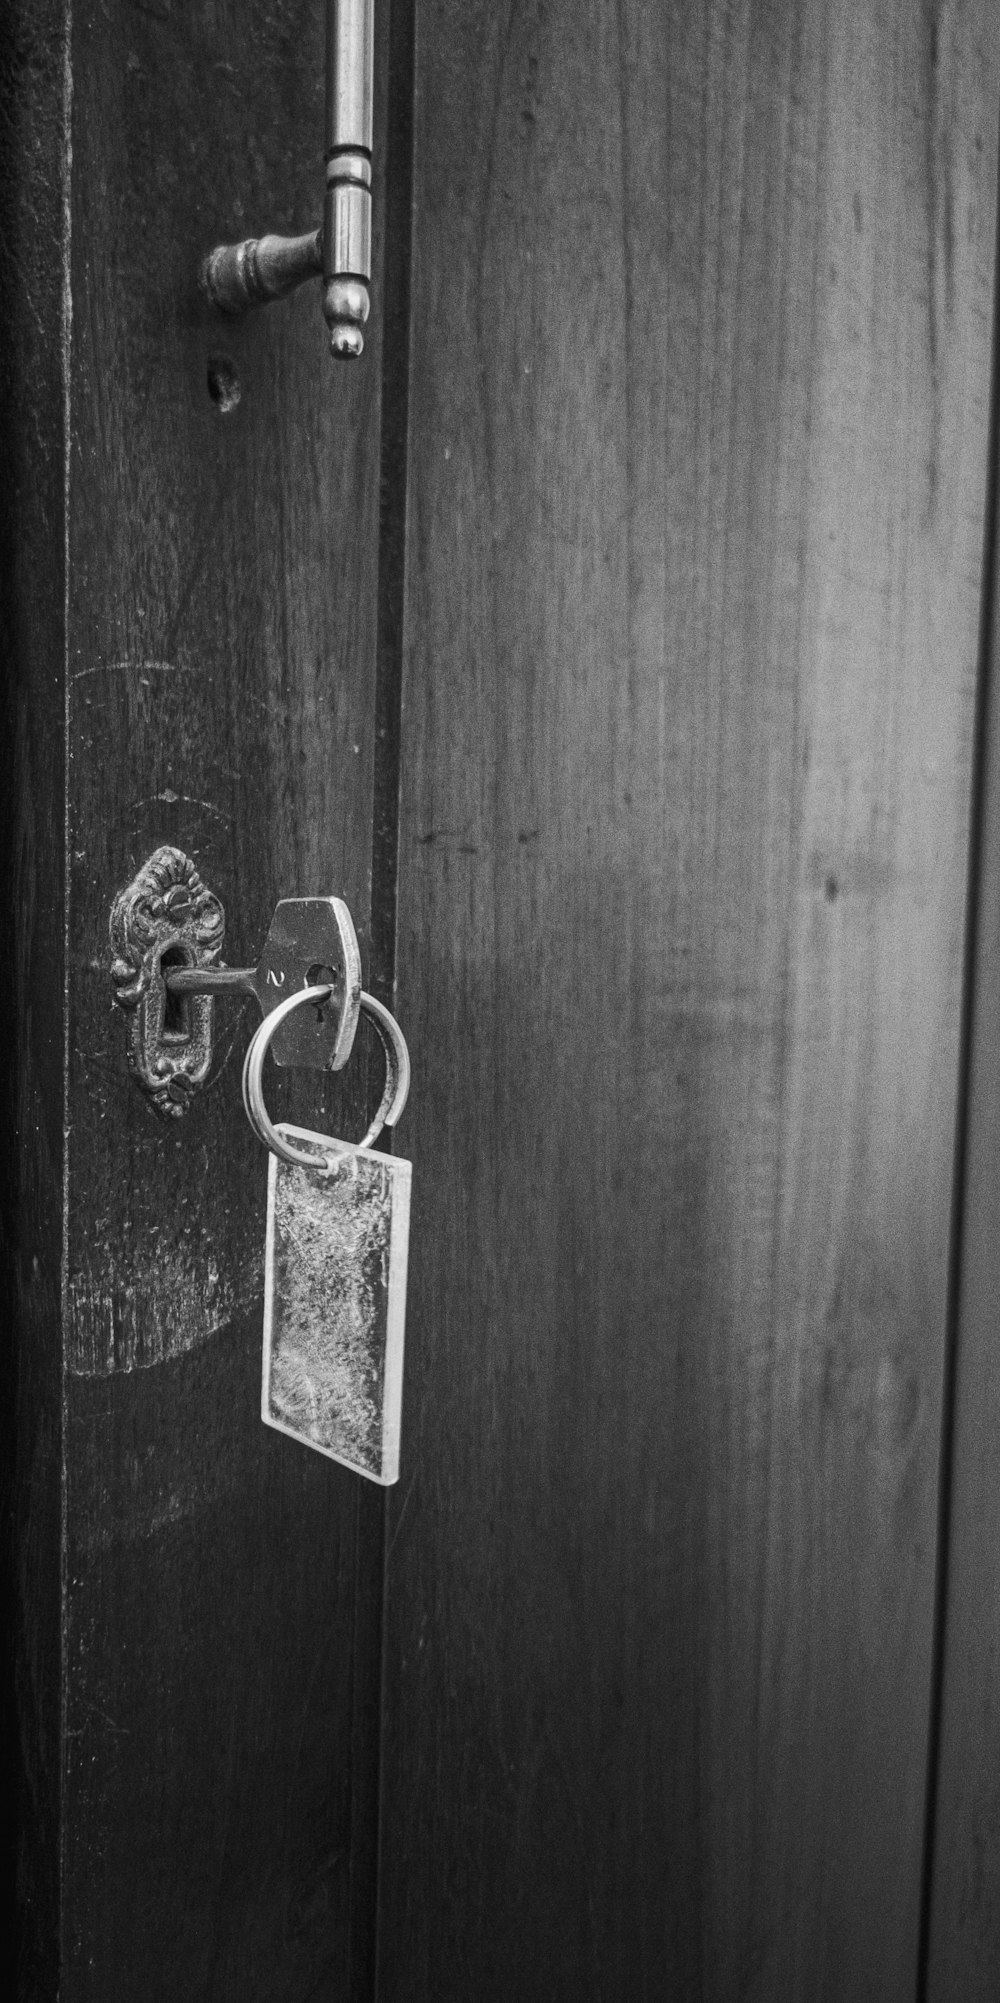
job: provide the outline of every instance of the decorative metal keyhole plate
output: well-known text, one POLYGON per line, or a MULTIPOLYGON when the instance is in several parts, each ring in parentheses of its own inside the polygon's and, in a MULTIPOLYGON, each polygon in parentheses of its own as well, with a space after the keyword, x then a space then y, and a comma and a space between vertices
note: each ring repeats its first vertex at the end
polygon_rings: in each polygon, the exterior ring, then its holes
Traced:
POLYGON ((221 901, 203 882, 192 861, 181 851, 165 844, 146 861, 131 884, 116 897, 111 913, 112 973, 117 1004, 129 1014, 128 1057, 133 1074, 156 1112, 164 1118, 180 1117, 208 1075, 212 1051, 213 1003, 212 996, 169 997, 162 975, 163 965, 214 966, 224 941, 225 915, 221 901))

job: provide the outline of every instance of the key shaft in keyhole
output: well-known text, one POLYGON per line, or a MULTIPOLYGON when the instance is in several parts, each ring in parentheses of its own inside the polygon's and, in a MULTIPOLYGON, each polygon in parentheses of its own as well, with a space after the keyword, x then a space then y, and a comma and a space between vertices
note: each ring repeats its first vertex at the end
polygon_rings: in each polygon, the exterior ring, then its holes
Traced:
POLYGON ((177 998, 192 995, 211 995, 228 992, 256 995, 256 970, 252 968, 231 968, 225 967, 203 968, 179 963, 175 960, 168 962, 168 955, 164 954, 161 960, 165 988, 170 996, 177 998))
MULTIPOLYGON (((168 1004, 164 1017, 164 1034, 187 1034, 181 1022, 184 998, 192 995, 249 994, 259 999, 258 970, 251 968, 199 968, 188 965, 177 950, 162 955, 161 966, 168 1004)), ((336 993, 342 986, 342 973, 328 964, 316 962, 309 966, 303 981, 304 986, 329 985, 336 993)), ((317 1019, 323 1021, 326 1004, 319 1003, 316 1010, 317 1019)))

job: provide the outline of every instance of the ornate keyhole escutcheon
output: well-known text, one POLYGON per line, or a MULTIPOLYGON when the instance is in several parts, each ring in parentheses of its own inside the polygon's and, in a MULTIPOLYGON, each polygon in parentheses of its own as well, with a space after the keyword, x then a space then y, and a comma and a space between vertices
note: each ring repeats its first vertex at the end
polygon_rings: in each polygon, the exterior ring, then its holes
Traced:
POLYGON ((210 994, 173 995, 168 989, 163 975, 169 967, 211 968, 217 964, 225 934, 225 913, 220 899, 205 885, 192 861, 181 850, 165 845, 157 849, 113 903, 110 923, 115 1001, 129 1016, 128 1060, 135 1079, 157 1114, 166 1119, 179 1118, 207 1077, 211 1062, 214 1001, 210 994))

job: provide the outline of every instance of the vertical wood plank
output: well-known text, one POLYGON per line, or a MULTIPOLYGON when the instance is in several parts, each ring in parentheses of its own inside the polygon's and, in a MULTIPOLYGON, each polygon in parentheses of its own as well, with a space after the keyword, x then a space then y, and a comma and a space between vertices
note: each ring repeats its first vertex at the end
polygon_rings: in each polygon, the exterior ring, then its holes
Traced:
POLYGON ((0 31, 0 536, 0 847, 5 950, 0 997, 0 1069, 3 1110, 0 1389, 0 1501, 5 1598, 3 1798, 7 1806, 5 1844, 16 1850, 15 1868, 3 1873, 9 1902, 15 1886, 19 1925, 5 1928, 10 1966, 24 2003, 45 2003, 58 1989, 60 1748, 61 1386, 60 1319, 63 1140, 63 827, 65 603, 63 325, 63 201, 66 140, 64 0, 13 0, 0 31))
MULTIPOLYGON (((69 1031, 66 1316, 64 2003, 175 2003, 182 1995, 242 2003, 370 1994, 382 1510, 379 1496, 259 1424, 259 1382, 266 1161, 241 1114, 238 1067, 253 1021, 245 1007, 219 1005, 217 1063, 204 1095, 175 1129, 159 1127, 133 1088, 124 1064, 123 1025, 110 1006, 107 924, 112 895, 163 840, 185 849, 227 906, 229 962, 255 960, 278 895, 338 892, 348 900, 366 947, 371 853, 380 354, 376 316, 365 363, 353 371, 330 363, 316 286, 244 321, 223 321, 198 296, 198 262, 215 241, 314 224, 321 202, 323 7, 85 3, 73 8, 72 336, 69 590, 69 1031)), ((272 1104, 317 1123, 358 1119, 364 1079, 339 1093, 293 1075, 272 1088, 272 1104)))
POLYGON ((988 1999, 1000 1990, 1000 1651, 1000 1484, 996 1478, 1000 1421, 1000 1239, 997 1228, 997 1197, 1000 1186, 1000 619, 996 593, 1000 565, 994 532, 991 628, 988 639, 979 814, 974 846, 976 899, 962 1175, 953 1425, 948 1464, 950 1474, 941 1721, 931 1863, 927 1997, 930 2003, 950 2003, 950 1998, 988 1999))
POLYGON ((959 995, 986 464, 1000 23, 988 3, 918 13, 900 0, 658 8, 637 0, 493 7, 427 0, 419 13, 410 503, 400 851, 399 1007, 414 1049, 412 1290, 403 1479, 390 1505, 380 1994, 406 1999, 913 1997, 916 1970, 959 995))

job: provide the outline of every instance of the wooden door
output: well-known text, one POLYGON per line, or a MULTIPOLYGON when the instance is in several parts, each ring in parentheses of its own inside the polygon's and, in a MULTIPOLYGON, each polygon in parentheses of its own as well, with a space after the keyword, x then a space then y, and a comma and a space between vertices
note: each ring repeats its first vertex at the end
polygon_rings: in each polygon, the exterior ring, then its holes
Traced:
MULTIPOLYGON (((199 296, 199 261, 217 240, 315 224, 322 185, 323 7, 91 4, 18 8, 15 150, 22 192, 9 247, 19 316, 8 410, 17 444, 15 622, 20 813, 16 865, 20 987, 21 1552, 28 1577, 19 1671, 27 1776, 25 1996, 111 2003, 371 1995, 382 1508, 381 1495, 260 1426, 258 1385, 266 1160, 240 1113, 239 1069, 252 1018, 238 1002, 218 1004, 214 1075, 183 1121, 158 1125, 128 1076, 121 1018, 110 1005, 108 923, 111 898, 163 841, 182 848, 226 905, 228 962, 254 962, 279 895, 337 893, 349 902, 370 968, 373 816, 382 779, 376 730, 381 352, 379 320, 363 368, 332 367, 315 288, 276 311, 226 323, 199 296)), ((285 1105, 352 1131, 367 1087, 363 1062, 339 1099, 290 1074, 285 1105)), ((385 32, 379 48, 379 119, 385 124, 385 32)))
POLYGON ((426 0, 418 32, 410 456, 399 889, 399 1004, 418 1056, 409 1142, 416 1164, 405 1472, 389 1510, 381 1966, 386 2003, 650 1999, 913 1999, 918 1974, 963 943, 988 448, 1000 19, 992 4, 918 11, 903 1, 495 6, 426 0))
MULTIPOLYGON (((3 542, 16 980, 5 990, 19 1151, 9 1201, 16 1328, 6 1400, 19 1580, 24 1998, 47 2003, 595 2003, 991 1996, 997 1956, 986 1891, 993 1791, 962 1792, 969 1747, 990 1727, 994 1665, 975 1604, 989 1374, 989 1209, 966 1234, 965 1375, 954 1376, 956 1139, 986 1191, 993 1128, 957 1123, 969 852, 975 777, 993 340, 1000 20, 990 0, 916 10, 901 0, 388 1, 379 14, 376 311, 362 367, 332 370, 313 295, 226 324, 199 299, 197 261, 215 240, 315 221, 323 8, 172 0, 16 0, 4 77, 7 506, 3 542), (230 962, 253 959, 278 895, 339 891, 359 924, 369 985, 395 1001, 414 1055, 414 1096, 399 1138, 415 1169, 402 1479, 389 1500, 258 1422, 265 1167, 238 1100, 248 1016, 222 1004, 212 1084, 175 1130, 156 1126, 129 1079, 107 974, 110 900, 160 841, 182 846, 226 903, 230 962)), ((319 1124, 357 1121, 369 1086, 363 1055, 340 1091, 272 1081, 272 1104, 319 1124)), ((988 1028, 964 1068, 988 1078, 988 1028)), ((981 957, 994 880, 982 867, 981 957)))

